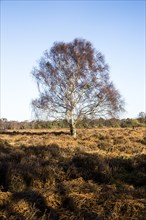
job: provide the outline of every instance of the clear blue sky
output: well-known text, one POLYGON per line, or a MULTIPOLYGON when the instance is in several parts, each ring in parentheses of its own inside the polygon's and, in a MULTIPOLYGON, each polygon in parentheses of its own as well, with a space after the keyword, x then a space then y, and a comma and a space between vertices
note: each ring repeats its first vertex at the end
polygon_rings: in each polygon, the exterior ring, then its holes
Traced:
POLYGON ((40 58, 44 50, 49 49, 52 45, 54 41, 63 41, 68 42, 77 37, 81 37, 91 41, 95 48, 101 51, 105 56, 106 61, 110 67, 110 75, 113 82, 124 98, 126 102, 126 108, 127 112, 122 117, 124 118, 137 116, 139 112, 145 111, 145 51, 145 1, 140 0, 134 1, 62 1, 14 1, 2 0, 1 3, 1 104, 1 112, 0 117, 10 120, 31 120, 31 108, 30 104, 32 99, 38 97, 37 87, 30 74, 32 68, 40 58))

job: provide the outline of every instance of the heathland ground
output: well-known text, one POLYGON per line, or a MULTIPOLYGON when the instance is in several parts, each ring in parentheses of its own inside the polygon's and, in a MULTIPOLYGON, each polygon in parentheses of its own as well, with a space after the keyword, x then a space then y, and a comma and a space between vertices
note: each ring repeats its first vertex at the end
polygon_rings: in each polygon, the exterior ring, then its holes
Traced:
POLYGON ((0 136, 0 219, 21 220, 71 220, 146 220, 146 128, 112 128, 90 129, 78 129, 78 134, 76 140, 69 135, 69 130, 65 129, 45 130, 31 130, 1 131, 0 136))

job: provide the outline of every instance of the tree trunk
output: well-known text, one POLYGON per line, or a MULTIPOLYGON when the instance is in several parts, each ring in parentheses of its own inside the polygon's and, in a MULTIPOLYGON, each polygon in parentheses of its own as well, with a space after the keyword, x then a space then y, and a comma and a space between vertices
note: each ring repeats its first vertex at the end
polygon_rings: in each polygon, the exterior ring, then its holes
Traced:
POLYGON ((75 139, 76 137, 76 128, 75 123, 71 121, 70 125, 70 129, 71 137, 72 135, 75 139))

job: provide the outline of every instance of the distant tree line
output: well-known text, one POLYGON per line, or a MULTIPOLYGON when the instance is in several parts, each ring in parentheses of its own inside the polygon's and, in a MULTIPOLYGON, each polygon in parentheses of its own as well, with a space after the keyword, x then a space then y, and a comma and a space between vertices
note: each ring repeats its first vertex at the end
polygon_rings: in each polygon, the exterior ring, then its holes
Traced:
MULTIPOLYGON (((85 117, 77 123, 77 128, 94 128, 113 127, 117 128, 134 127, 132 128, 138 127, 142 127, 146 126, 146 114, 142 112, 141 112, 136 119, 129 118, 125 119, 119 119, 115 118, 107 119, 101 118, 92 120, 85 117)), ((48 129, 65 128, 69 128, 69 126, 66 120, 61 120, 45 121, 41 120, 25 121, 20 122, 16 121, 10 121, 5 118, 1 118, 3 119, 0 119, 0 129, 3 130, 9 129, 13 130, 30 129, 48 129)))

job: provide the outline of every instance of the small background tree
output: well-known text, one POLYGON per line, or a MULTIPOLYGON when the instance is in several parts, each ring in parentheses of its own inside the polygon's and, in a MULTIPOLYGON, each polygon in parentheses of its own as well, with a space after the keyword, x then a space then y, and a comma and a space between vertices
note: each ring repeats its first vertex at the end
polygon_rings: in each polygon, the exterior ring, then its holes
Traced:
POLYGON ((146 113, 144 112, 140 112, 138 116, 138 121, 139 119, 140 123, 146 123, 146 113))
POLYGON ((46 116, 51 118, 66 119, 70 127, 70 133, 76 138, 76 125, 80 119, 87 118, 93 118, 109 116, 114 117, 118 115, 123 109, 124 103, 118 91, 110 80, 108 66, 105 62, 104 57, 100 52, 96 51, 90 42, 83 39, 75 39, 74 41, 69 43, 59 42, 55 43, 49 51, 45 51, 43 56, 40 60, 38 66, 33 69, 32 74, 37 83, 39 91, 39 98, 32 101, 32 106, 37 116, 42 117, 46 116))

